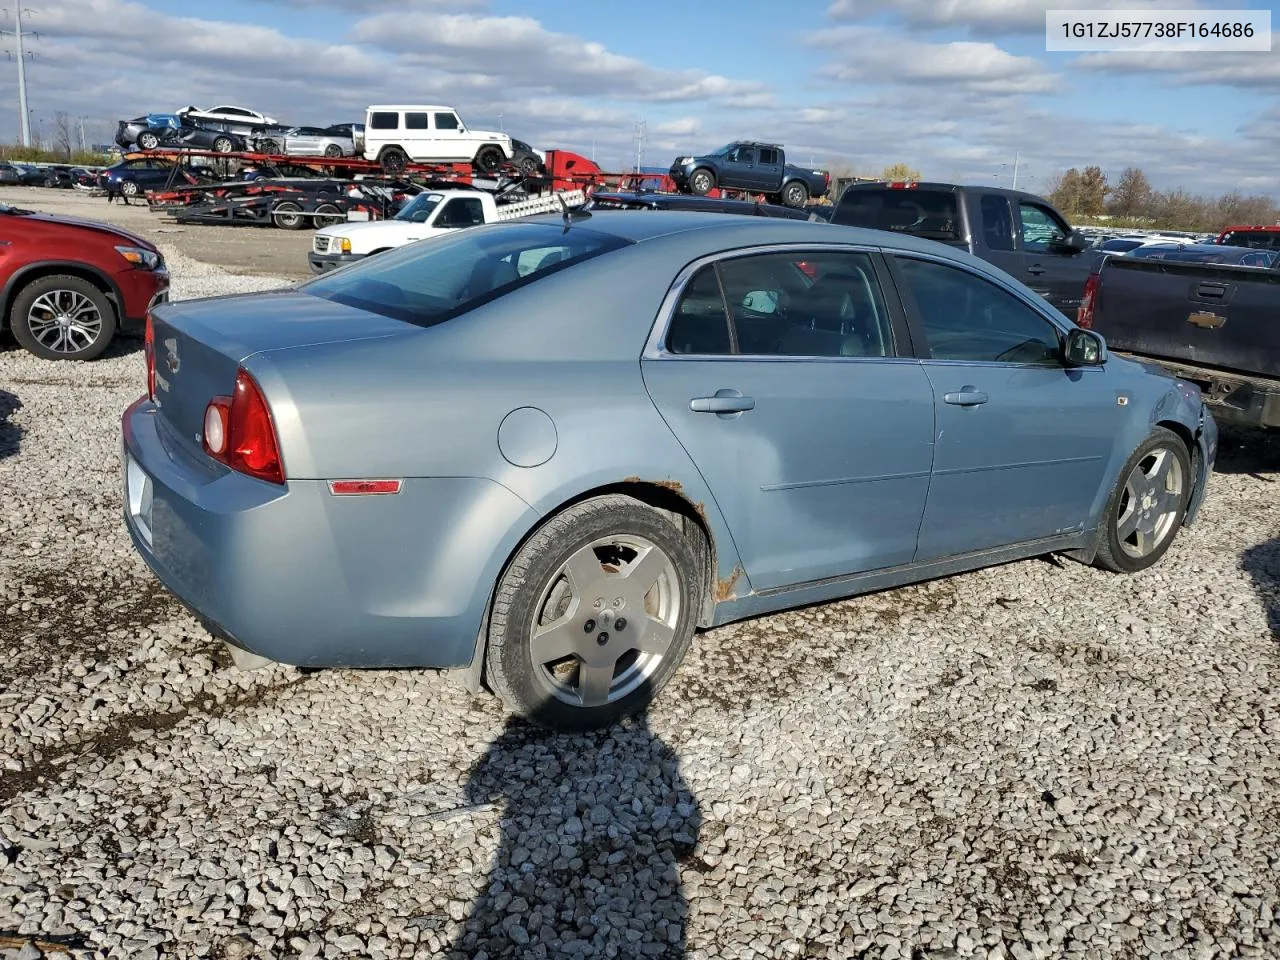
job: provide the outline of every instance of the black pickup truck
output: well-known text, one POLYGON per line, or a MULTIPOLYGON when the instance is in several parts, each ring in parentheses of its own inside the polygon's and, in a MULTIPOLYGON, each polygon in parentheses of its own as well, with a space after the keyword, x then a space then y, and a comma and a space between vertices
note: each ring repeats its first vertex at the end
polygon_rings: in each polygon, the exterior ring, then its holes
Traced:
POLYGON ((785 153, 781 145, 749 141, 734 141, 708 155, 677 157, 668 174, 678 190, 704 195, 715 189, 734 189, 763 194, 771 201, 797 208, 805 206, 809 199, 824 197, 830 188, 830 176, 826 171, 805 169, 785 162, 785 153))
POLYGON ((1098 330, 1110 348, 1156 364, 1200 387, 1205 403, 1219 422, 1280 428, 1280 296, 1280 269, 1231 263, 1197 262, 1175 258, 1107 257, 1087 283, 1077 325, 1098 330))
POLYGON ((1082 299, 1086 281, 1102 257, 1087 238, 1070 227, 1065 218, 1044 199, 1025 192, 997 188, 930 182, 899 182, 878 181, 851 184, 842 192, 831 218, 833 223, 904 233, 958 247, 997 266, 1032 289, 1073 320, 1082 299))

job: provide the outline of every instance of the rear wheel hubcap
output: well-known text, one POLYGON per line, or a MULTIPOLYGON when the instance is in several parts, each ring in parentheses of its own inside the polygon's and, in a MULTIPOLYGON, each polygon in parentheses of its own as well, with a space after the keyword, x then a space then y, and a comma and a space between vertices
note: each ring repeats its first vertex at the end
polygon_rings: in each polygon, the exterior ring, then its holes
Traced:
POLYGON ((536 672, 545 689, 559 701, 575 707, 596 707, 615 702, 637 689, 657 671, 671 647, 681 612, 680 581, 673 562, 658 546, 641 536, 623 535, 599 539, 575 551, 554 573, 541 593, 529 639, 530 654, 536 672))

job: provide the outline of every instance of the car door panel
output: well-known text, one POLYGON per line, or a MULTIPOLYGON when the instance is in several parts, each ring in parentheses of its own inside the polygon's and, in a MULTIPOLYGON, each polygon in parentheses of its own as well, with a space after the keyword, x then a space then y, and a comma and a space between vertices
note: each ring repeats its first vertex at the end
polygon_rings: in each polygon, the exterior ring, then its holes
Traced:
MULTIPOLYGON (((929 380, 915 359, 884 356, 804 355, 841 344, 850 336, 799 312, 807 280, 794 282, 798 295, 785 315, 774 308, 788 293, 765 279, 764 255, 740 259, 732 269, 748 280, 739 286, 727 272, 721 289, 712 270, 692 275, 673 311, 666 347, 647 351, 641 368, 651 399, 702 474, 728 524, 753 590, 769 590, 908 563, 913 557, 932 466, 933 398, 929 380), (727 323, 722 288, 734 306, 732 324, 727 323)), ((809 253, 786 254, 809 268, 822 261, 809 253)))
POLYGON ((1055 244, 1065 239, 1069 230, 1047 206, 1028 201, 1019 201, 1017 205, 1017 222, 1021 254, 1021 269, 1008 271, 1070 319, 1074 319, 1076 308, 1082 303, 1084 286, 1096 260, 1087 253, 1055 248, 1055 244))
POLYGON ((1059 358, 1061 331, 1029 303, 992 280, 957 266, 917 257, 898 256, 894 258, 900 289, 911 310, 917 340, 928 353, 921 366, 931 382, 935 398, 936 422, 932 476, 915 559, 921 562, 1084 530, 1112 455, 1122 409, 1101 368, 1065 368, 1059 358))

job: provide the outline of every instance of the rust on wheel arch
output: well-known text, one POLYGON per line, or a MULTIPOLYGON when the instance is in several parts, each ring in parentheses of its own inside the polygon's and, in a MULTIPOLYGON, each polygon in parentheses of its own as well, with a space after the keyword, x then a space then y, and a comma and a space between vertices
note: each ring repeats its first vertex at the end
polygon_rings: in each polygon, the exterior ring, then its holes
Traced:
POLYGON ((713 591, 716 602, 725 602, 736 598, 736 585, 746 572, 740 564, 735 566, 727 578, 718 578, 715 582, 713 591))

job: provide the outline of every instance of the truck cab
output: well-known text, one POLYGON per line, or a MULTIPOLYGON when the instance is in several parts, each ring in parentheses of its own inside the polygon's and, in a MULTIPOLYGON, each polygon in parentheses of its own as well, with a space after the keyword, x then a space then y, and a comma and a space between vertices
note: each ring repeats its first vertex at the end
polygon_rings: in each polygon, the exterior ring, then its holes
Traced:
POLYGON ((1000 268, 1039 294, 1068 318, 1074 319, 1083 298, 1085 284, 1100 258, 1086 237, 1070 227, 1065 217, 1043 198, 1024 192, 1000 188, 928 182, 898 182, 878 181, 852 184, 842 194, 832 215, 832 223, 904 233, 956 246, 1000 268))
POLYGON ((339 223, 316 230, 308 257, 311 272, 318 274, 407 243, 439 236, 456 230, 492 222, 497 219, 497 208, 492 195, 481 190, 427 190, 412 198, 389 220, 339 223))

